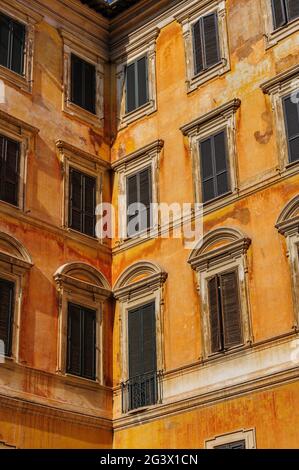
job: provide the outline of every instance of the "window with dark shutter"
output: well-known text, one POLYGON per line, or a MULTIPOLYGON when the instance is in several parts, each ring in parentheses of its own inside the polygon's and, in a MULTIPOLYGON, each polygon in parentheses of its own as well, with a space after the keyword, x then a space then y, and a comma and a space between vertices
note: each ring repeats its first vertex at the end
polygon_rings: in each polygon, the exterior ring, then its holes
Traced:
POLYGON ((128 316, 129 367, 129 380, 130 386, 129 393, 130 409, 134 409, 140 407, 156 403, 157 399, 157 392, 156 371, 157 367, 156 354, 156 333, 155 306, 154 302, 129 311, 128 316))
POLYGON ((69 303, 68 308, 68 331, 67 354, 67 372, 71 374, 95 380, 96 376, 96 311, 77 305, 69 303))
POLYGON ((90 112, 94 114, 96 113, 96 71, 95 66, 85 61, 72 53, 71 58, 71 99, 73 103, 90 112))
POLYGON ((218 17, 217 13, 213 13, 200 18, 193 26, 193 39, 194 61, 194 74, 196 75, 205 70, 219 63, 221 59, 220 55, 220 51, 218 29, 218 17))
POLYGON ((90 236, 95 236, 95 229, 96 219, 95 215, 96 203, 96 179, 73 168, 70 168, 70 175, 69 179, 70 183, 69 194, 70 194, 69 207, 69 226, 73 229, 90 236))
POLYGON ((151 227, 152 220, 151 213, 152 191, 152 187, 151 168, 147 168, 127 178, 127 214, 128 212, 127 221, 128 226, 127 229, 127 233, 128 237, 132 236, 140 231, 145 230, 151 227), (139 213, 130 209, 131 204, 141 203, 141 204, 139 213), (137 222, 132 220, 136 217, 137 222))
POLYGON ((214 449, 226 449, 230 450, 231 449, 246 449, 246 444, 245 440, 239 440, 241 441, 231 442, 233 443, 228 443, 220 445, 214 447, 214 449))
POLYGON ((142 106, 148 102, 148 82, 147 61, 147 57, 143 56, 127 66, 126 71, 126 113, 129 113, 142 106))
POLYGON ((0 65, 5 67, 20 75, 24 75, 24 55, 26 31, 25 25, 24 25, 1 13, 0 14, 0 65))
POLYGON ((222 351, 241 344, 243 340, 238 281, 237 271, 233 271, 227 273, 219 274, 208 281, 209 304, 210 320, 211 352, 214 353, 222 351))
POLYGON ((293 101, 291 95, 283 99, 284 107, 285 119, 287 134, 288 145, 289 155, 289 162, 291 163, 299 160, 299 104, 294 102, 293 101))
POLYGON ((230 186, 227 159, 226 131, 222 131, 200 142, 200 154, 202 189, 202 198, 203 202, 207 202, 225 194, 230 191, 230 186))
POLYGON ((6 280, 0 279, 0 341, 3 341, 4 345, 4 354, 9 357, 12 353, 12 332, 14 309, 14 283, 6 280))
POLYGON ((19 176, 20 154, 20 146, 19 142, 14 141, 4 136, 0 135, 0 199, 4 201, 13 205, 18 205, 19 183, 19 176))
POLYGON ((299 17, 299 4, 298 0, 272 0, 272 6, 273 18, 274 30, 284 26, 293 20, 299 17))

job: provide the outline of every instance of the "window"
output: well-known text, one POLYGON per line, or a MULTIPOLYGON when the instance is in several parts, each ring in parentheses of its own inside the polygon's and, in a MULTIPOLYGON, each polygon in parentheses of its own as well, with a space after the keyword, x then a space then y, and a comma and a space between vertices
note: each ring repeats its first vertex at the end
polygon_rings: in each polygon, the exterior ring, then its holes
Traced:
POLYGON ((134 409, 155 404, 161 401, 162 373, 164 369, 163 338, 164 333, 163 324, 164 284, 168 275, 155 263, 147 261, 142 261, 129 266, 120 276, 116 282, 113 292, 120 310, 121 376, 122 393, 121 397, 122 403, 115 404, 125 413, 134 409))
POLYGON ((223 351, 235 346, 242 344, 242 328, 240 312, 238 276, 237 271, 232 271, 214 276, 208 281, 209 303, 210 330, 211 334, 211 349, 212 353, 223 351))
POLYGON ((128 237, 151 227, 151 195, 152 189, 151 172, 151 168, 147 168, 127 178, 127 212, 128 216, 127 220, 128 226, 128 237), (140 211, 134 209, 134 204, 140 204, 140 211), (136 217, 138 218, 138 223, 133 223, 136 217))
POLYGON ((5 356, 11 356, 12 340, 12 330, 14 310, 14 289, 15 291, 14 283, 0 278, 0 341, 3 341, 4 347, 4 352, 5 356))
POLYGON ((71 76, 72 98, 72 102, 77 105, 81 107, 94 114, 95 114, 96 88, 96 71, 95 66, 91 64, 72 54, 71 57, 71 66, 72 72, 71 76))
POLYGON ((20 23, 5 15, 0 12, 0 64, 18 74, 23 75, 24 71, 24 58, 25 36, 26 32, 25 25, 20 23))
POLYGON ((298 228, 299 206, 299 196, 297 195, 288 203, 279 215, 276 225, 277 230, 286 238, 286 250, 288 254, 288 260, 290 271, 292 286, 292 293, 294 309, 294 320, 293 329, 297 332, 299 324, 299 237, 298 228))
POLYGON ((248 430, 242 430, 235 432, 226 434, 210 439, 205 442, 205 448, 208 449, 229 449, 227 450, 234 449, 256 449, 256 444, 255 429, 250 429, 248 430))
POLYGON ((70 168, 70 173, 69 182, 70 186, 69 193, 70 197, 69 206, 69 226, 73 229, 93 237, 95 236, 95 226, 96 222, 95 213, 96 200, 95 196, 96 186, 96 179, 78 171, 74 168, 70 168))
POLYGON ((299 17, 299 5, 298 0, 272 0, 273 21, 274 25, 274 29, 277 29, 286 25, 293 20, 299 17))
POLYGON ((147 71, 147 56, 138 59, 132 63, 127 66, 126 73, 126 112, 129 113, 142 106, 148 102, 148 94, 147 71))
POLYGON ((202 177, 202 188, 203 202, 207 202, 226 193, 230 190, 227 160, 226 133, 227 132, 223 131, 200 142, 199 146, 200 146, 201 171, 202 177))
POLYGON ((152 209, 152 204, 158 204, 158 189, 159 167, 160 156, 164 143, 162 140, 158 140, 112 163, 112 169, 115 170, 118 181, 119 195, 118 199, 119 203, 118 207, 120 224, 119 231, 120 234, 113 252, 119 252, 141 242, 157 233, 158 227, 158 211, 152 209))
POLYGON ((87 37, 81 38, 62 28, 60 32, 62 36, 64 44, 64 69, 63 106, 63 110, 69 118, 73 118, 96 128, 103 128, 104 110, 104 62, 106 59, 101 53, 102 49, 100 40, 94 37, 94 41, 87 37))
POLYGON ((271 103, 274 114, 278 163, 280 173, 290 173, 298 171, 299 153, 299 106, 298 102, 299 90, 298 86, 299 82, 299 66, 297 65, 260 84, 262 91, 270 96, 271 103))
POLYGON ((204 83, 211 79, 222 75, 230 70, 230 65, 229 46, 228 42, 226 1, 215 0, 208 2, 190 2, 182 7, 181 11, 175 17, 182 25, 185 48, 187 79, 187 92, 192 92, 204 83))
POLYGON ((18 205, 19 177, 20 155, 20 143, 10 139, 0 134, 0 199, 13 205, 18 205))
POLYGON ((67 366, 67 372, 71 374, 95 380, 96 338, 96 311, 77 305, 69 303, 68 308, 68 346, 67 355, 68 359, 67 366))
POLYGON ((156 40, 160 31, 158 27, 149 31, 144 30, 144 34, 134 32, 130 33, 126 45, 123 41, 113 48, 112 54, 112 58, 116 65, 117 101, 117 128, 123 128, 138 119, 151 114, 156 111, 157 107, 156 86, 156 40))
MULTIPOLYGON (((299 160, 299 100, 293 101, 292 96, 288 96, 283 99, 286 127, 288 141, 289 163, 294 162, 299 160)), ((299 96, 299 90, 298 89, 294 95, 299 96)), ((298 6, 299 9, 299 3, 298 6)))
POLYGON ((85 263, 73 262, 61 266, 54 275, 57 289, 59 310, 58 359, 57 369, 60 374, 74 376, 68 380, 88 379, 103 384, 103 341, 102 337, 103 325, 108 317, 109 299, 111 295, 111 289, 107 280, 103 274, 94 267, 85 263))
POLYGON ((199 19, 193 26, 193 38, 194 60, 194 73, 195 75, 205 70, 218 63, 219 63, 220 57, 218 33, 218 22, 217 13, 213 13, 199 19))
POLYGON ((207 358, 212 355, 225 353, 243 345, 250 344, 252 340, 249 306, 249 294, 247 274, 247 259, 246 254, 250 244, 250 240, 238 230, 227 228, 219 228, 207 233, 198 247, 194 249, 190 256, 188 261, 197 273, 200 290, 200 299, 203 337, 203 357, 207 358))
POLYGON ((181 129, 182 133, 189 138, 189 145, 192 161, 195 195, 195 203, 209 203, 204 207, 204 211, 213 209, 224 203, 222 200, 226 196, 234 197, 238 193, 236 134, 236 113, 241 103, 239 99, 235 99, 227 103, 185 125, 181 129))
POLYGON ((157 382, 156 339, 156 335, 155 302, 150 303, 128 311, 128 331, 129 353, 129 409, 133 409, 154 404, 157 402, 157 382))

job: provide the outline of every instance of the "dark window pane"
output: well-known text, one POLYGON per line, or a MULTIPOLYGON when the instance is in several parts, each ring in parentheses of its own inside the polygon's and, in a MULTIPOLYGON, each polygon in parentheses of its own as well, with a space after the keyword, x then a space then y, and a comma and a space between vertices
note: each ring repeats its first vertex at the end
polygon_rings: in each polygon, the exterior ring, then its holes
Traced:
POLYGON ((202 49, 201 28, 201 23, 202 22, 198 21, 194 24, 193 29, 193 38, 194 60, 194 71, 195 75, 199 73, 203 70, 203 58, 202 49))
POLYGON ((76 104, 81 107, 82 107, 83 103, 83 80, 84 76, 83 71, 83 66, 82 62, 78 57, 73 54, 71 56, 71 71, 72 69, 71 78, 72 98, 72 102, 76 104))
POLYGON ((214 278, 210 279, 208 283, 209 303, 210 326, 211 344, 211 351, 212 353, 220 351, 222 348, 222 335, 220 317, 219 293, 218 284, 218 279, 216 275, 214 278))
POLYGON ((14 303, 14 283, 6 280, 0 279, 0 340, 4 342, 4 352, 6 356, 11 356, 12 331, 14 303))
POLYGON ((95 214, 96 204, 96 179, 71 168, 70 173, 70 227, 81 232, 91 236, 95 236, 95 230, 96 218, 95 214))
POLYGON ((10 26, 10 21, 8 17, 2 14, 0 14, 0 65, 5 66, 3 67, 8 67, 9 48, 10 26))
POLYGON ((288 137, 291 138, 299 134, 299 109, 298 104, 292 102, 291 97, 287 97, 284 101, 285 108, 285 112, 287 127, 288 137))
POLYGON ((68 322, 68 372, 77 375, 81 375, 81 320, 80 307, 69 303, 68 322))
POLYGON ((200 143, 201 164, 202 172, 202 177, 204 180, 213 176, 213 170, 212 151, 212 147, 211 140, 210 138, 200 143))
POLYGON ((225 132, 221 132, 221 133, 215 135, 214 137, 215 153, 216 173, 219 173, 223 171, 226 171, 227 167, 226 154, 226 145, 225 132))
POLYGON ((276 29, 286 24, 287 20, 286 15, 285 4, 285 0, 272 0, 272 4, 273 18, 274 28, 276 29))
POLYGON ((215 193, 214 183, 214 179, 210 179, 210 180, 203 181, 202 185, 203 189, 203 202, 207 202, 215 198, 216 194, 215 193))
POLYGON ((204 37, 205 47, 205 53, 206 67, 208 68, 218 63, 220 58, 219 55, 218 37, 217 20, 217 14, 212 14, 203 18, 204 37))
POLYGON ((227 172, 224 172, 224 173, 217 175, 216 179, 217 185, 217 195, 220 196, 228 192, 229 191, 228 178, 227 172))
POLYGON ((290 21, 298 17, 299 17, 299 1, 297 0, 286 0, 286 4, 288 16, 288 18, 290 21))
POLYGON ((290 151, 290 162, 298 161, 299 159, 299 136, 290 141, 289 145, 290 151))
POLYGON ((135 68, 136 64, 134 63, 127 67, 126 80, 126 95, 127 109, 127 113, 131 112, 133 110, 137 107, 136 98, 136 91, 135 72, 135 68))
POLYGON ((95 68, 92 64, 86 63, 84 68, 85 72, 84 81, 84 98, 83 107, 90 112, 94 114, 95 114, 96 110, 95 104, 96 100, 96 72, 95 68))
POLYGON ((145 57, 140 58, 137 63, 138 75, 138 106, 141 106, 148 102, 147 90, 148 86, 147 85, 147 58, 145 57))
POLYGON ((82 311, 84 328, 83 335, 83 344, 84 342, 83 351, 83 374, 85 378, 95 379, 95 363, 96 331, 96 311, 85 309, 82 311))
POLYGON ((25 35, 25 26, 17 22, 13 22, 12 26, 13 30, 13 33, 11 41, 12 42, 11 47, 11 70, 17 73, 22 75, 24 71, 23 68, 24 55, 25 35))
POLYGON ((19 173, 20 144, 14 141, 3 136, 1 136, 1 162, 0 169, 1 167, 0 178, 0 198, 4 201, 14 205, 18 204, 19 175, 19 173))
POLYGON ((238 441, 221 445, 215 446, 214 449, 229 449, 227 450, 234 449, 246 449, 246 447, 245 440, 241 440, 239 441, 238 441))

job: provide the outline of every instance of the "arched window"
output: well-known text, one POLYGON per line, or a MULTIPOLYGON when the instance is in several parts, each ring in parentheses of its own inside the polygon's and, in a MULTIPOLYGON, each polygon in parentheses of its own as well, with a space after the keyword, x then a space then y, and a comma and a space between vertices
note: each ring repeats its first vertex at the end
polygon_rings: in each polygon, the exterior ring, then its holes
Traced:
POLYGON ((291 270, 292 286, 294 309, 294 328, 297 329, 299 324, 299 194, 287 204, 281 213, 277 221, 276 227, 281 234, 286 238, 287 249, 288 253, 288 258, 291 270))
POLYGON ((252 341, 249 308, 247 278, 247 263, 246 254, 251 242, 249 238, 245 236, 238 230, 230 228, 219 228, 207 233, 198 247, 193 250, 188 261, 197 274, 201 305, 201 313, 203 340, 203 356, 206 358, 213 355, 221 354, 243 346, 252 341))
POLYGON ((120 334, 121 341, 122 395, 122 408, 123 412, 142 407, 153 405, 161 399, 159 373, 164 370, 163 349, 162 341, 163 335, 163 288, 167 275, 158 264, 147 261, 140 261, 127 268, 118 279, 114 288, 114 296, 119 301, 121 330, 120 334))
POLYGON ((33 264, 30 255, 20 242, 13 237, 0 231, 0 355, 18 360, 19 340, 18 334, 19 330, 22 300, 22 296, 27 280, 27 274, 33 264))
POLYGON ((102 362, 102 325, 104 312, 107 304, 107 300, 111 295, 111 290, 108 282, 102 273, 95 268, 85 263, 73 262, 59 268, 54 275, 59 296, 59 329, 58 372, 92 380, 102 383, 103 379, 102 362))

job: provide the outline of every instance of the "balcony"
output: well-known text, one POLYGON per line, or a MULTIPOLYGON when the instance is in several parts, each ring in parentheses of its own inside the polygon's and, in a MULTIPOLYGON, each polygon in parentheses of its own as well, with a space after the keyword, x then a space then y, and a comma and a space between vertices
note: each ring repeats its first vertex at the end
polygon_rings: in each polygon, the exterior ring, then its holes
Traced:
POLYGON ((161 372, 155 371, 133 377, 122 383, 122 412, 124 413, 153 405, 161 402, 162 394, 162 379, 161 372))

